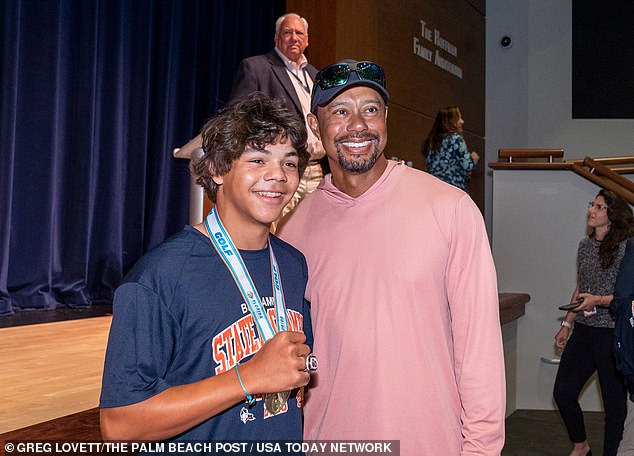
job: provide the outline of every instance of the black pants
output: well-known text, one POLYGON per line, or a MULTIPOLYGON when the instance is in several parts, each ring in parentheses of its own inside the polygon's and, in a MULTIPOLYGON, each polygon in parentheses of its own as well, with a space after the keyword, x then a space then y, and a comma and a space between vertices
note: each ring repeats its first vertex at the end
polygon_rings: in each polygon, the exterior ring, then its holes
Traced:
POLYGON ((554 397, 572 443, 579 443, 586 440, 585 426, 582 412, 578 399, 584 386, 593 373, 597 371, 605 413, 604 456, 615 456, 622 436, 625 417, 627 412, 626 407, 627 396, 623 378, 616 369, 613 351, 613 342, 614 330, 610 328, 597 328, 575 323, 574 330, 562 354, 554 386, 554 397))

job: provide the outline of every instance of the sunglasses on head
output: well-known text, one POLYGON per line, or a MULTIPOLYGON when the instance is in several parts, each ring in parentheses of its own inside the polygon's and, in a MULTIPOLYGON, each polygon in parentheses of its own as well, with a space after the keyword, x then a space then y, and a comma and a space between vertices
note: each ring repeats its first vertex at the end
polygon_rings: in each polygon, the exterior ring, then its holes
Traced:
POLYGON ((341 63, 333 64, 322 70, 317 75, 315 81, 318 86, 323 90, 346 84, 353 70, 355 71, 360 79, 371 81, 376 83, 385 88, 385 76, 383 68, 376 64, 368 61, 360 61, 362 62, 341 63))

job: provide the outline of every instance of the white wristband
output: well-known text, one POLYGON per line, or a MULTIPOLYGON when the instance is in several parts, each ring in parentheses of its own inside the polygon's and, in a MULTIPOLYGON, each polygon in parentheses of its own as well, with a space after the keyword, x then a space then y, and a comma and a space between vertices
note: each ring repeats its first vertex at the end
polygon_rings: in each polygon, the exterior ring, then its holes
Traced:
POLYGON ((561 326, 563 327, 567 327, 567 328, 572 330, 572 324, 564 320, 561 322, 561 326))

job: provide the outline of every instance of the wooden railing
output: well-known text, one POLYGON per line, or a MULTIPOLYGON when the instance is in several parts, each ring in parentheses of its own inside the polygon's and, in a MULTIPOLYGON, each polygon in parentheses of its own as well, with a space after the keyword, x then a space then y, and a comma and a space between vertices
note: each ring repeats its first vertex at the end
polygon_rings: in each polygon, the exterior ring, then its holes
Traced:
POLYGON ((571 169, 571 164, 562 161, 564 154, 564 149, 499 149, 498 154, 499 161, 495 162, 489 163, 489 167, 493 169, 503 169, 552 170, 571 169))
POLYGON ((634 156, 627 156, 623 157, 619 157, 597 158, 593 159, 589 157, 587 157, 581 160, 570 160, 566 162, 571 163, 576 163, 581 164, 587 160, 591 160, 592 163, 600 165, 608 168, 612 171, 618 174, 630 174, 634 173, 634 156))
POLYGON ((547 158, 549 163, 553 163, 558 159, 560 162, 563 158, 564 154, 564 149, 499 149, 498 154, 498 158, 506 158, 509 163, 513 162, 513 159, 526 162, 528 159, 543 158, 547 158))
POLYGON ((587 157, 581 160, 563 160, 564 149, 499 149, 498 154, 499 162, 488 163, 490 168, 496 170, 570 170, 601 187, 612 191, 634 205, 634 183, 622 175, 634 173, 634 156, 595 158, 587 157))

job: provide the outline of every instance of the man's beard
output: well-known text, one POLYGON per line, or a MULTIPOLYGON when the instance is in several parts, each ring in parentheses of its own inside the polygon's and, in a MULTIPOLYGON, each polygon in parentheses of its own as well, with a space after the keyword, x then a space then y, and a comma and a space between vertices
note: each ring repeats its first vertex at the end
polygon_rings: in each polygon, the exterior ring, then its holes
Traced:
POLYGON ((374 141, 374 149, 370 157, 364 160, 350 160, 346 159, 344 154, 340 151, 340 143, 345 142, 351 138, 349 137, 338 140, 335 145, 336 147, 339 165, 343 170, 355 173, 363 173, 369 171, 374 166, 379 155, 379 150, 378 137, 374 136, 364 137, 364 139, 374 141))

